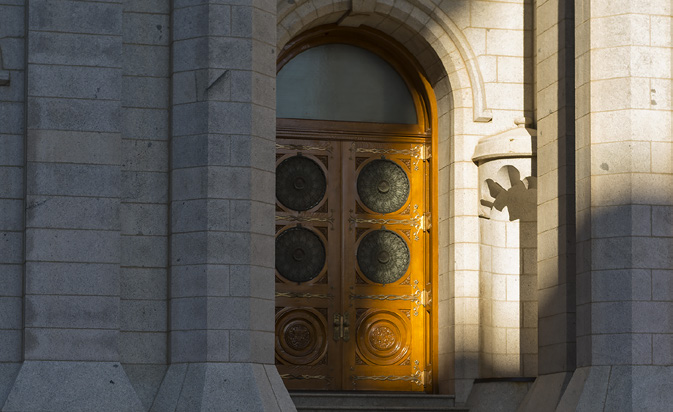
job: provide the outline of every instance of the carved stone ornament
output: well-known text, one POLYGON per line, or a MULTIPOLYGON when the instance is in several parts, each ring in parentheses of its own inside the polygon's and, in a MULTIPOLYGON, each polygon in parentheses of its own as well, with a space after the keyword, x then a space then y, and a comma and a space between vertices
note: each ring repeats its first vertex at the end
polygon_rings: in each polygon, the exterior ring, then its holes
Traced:
POLYGON ((394 232, 384 229, 371 232, 364 236, 358 247, 357 254, 357 261, 360 269, 365 276, 371 281, 376 283, 385 284, 392 283, 400 279, 407 271, 410 261, 410 255, 408 247, 403 238, 394 232))
POLYGON ((519 127, 481 139, 476 147, 472 160, 479 166, 480 193, 479 216, 490 220, 493 209, 506 213, 508 220, 529 219, 536 207, 536 177, 532 176, 532 166, 535 155, 535 144, 536 130, 525 127, 527 119, 523 118, 516 121, 519 127))
POLYGON ((375 212, 384 214, 394 212, 403 207, 409 197, 410 185, 407 175, 403 169, 393 161, 384 159, 377 159, 364 166, 359 175, 357 181, 357 188, 358 194, 364 205, 375 212))
POLYGON ((326 180, 324 172, 316 162, 308 158, 301 155, 296 155, 283 161, 277 166, 276 173, 276 196, 279 202, 290 209, 298 211, 305 211, 317 206, 324 197, 326 192, 326 180))
POLYGON ((281 233, 277 236, 275 249, 276 255, 276 269, 281 276, 293 282, 305 282, 314 278, 319 275, 325 265, 326 256, 324 245, 318 236, 311 230, 299 227, 295 227, 287 230, 281 233))

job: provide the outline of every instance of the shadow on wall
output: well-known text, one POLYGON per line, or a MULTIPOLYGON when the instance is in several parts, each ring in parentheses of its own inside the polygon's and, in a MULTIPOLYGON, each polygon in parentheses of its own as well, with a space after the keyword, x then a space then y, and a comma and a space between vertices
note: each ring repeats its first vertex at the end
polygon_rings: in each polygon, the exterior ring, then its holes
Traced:
POLYGON ((505 187, 490 178, 485 180, 492 200, 482 199, 481 204, 486 207, 495 209, 502 212, 506 206, 510 221, 522 219, 528 221, 535 221, 537 196, 537 178, 533 176, 526 177, 522 180, 518 169, 513 166, 504 166, 498 173, 498 181, 505 182, 505 187))

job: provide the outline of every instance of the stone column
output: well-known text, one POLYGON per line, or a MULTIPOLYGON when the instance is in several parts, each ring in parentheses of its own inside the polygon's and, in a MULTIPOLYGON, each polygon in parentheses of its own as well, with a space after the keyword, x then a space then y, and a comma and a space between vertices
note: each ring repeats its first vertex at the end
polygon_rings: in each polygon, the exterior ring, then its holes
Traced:
POLYGON ((108 2, 31 0, 28 7, 27 30, 27 93, 25 266, 23 364, 1 411, 49 410, 54 411, 141 411, 142 406, 119 361, 117 342, 119 336, 120 206, 120 138, 122 14, 122 3, 108 2))
POLYGON ((275 74, 275 3, 256 1, 194 2, 175 0, 173 14, 173 60, 171 244, 170 366, 153 406, 152 411, 245 410, 295 410, 274 364, 274 318, 275 74))
POLYGON ((577 368, 557 409, 561 411, 593 411, 668 410, 673 402, 673 267, 672 251, 673 223, 673 177, 671 167, 671 4, 669 0, 638 1, 622 0, 607 2, 599 0, 575 1, 576 69, 576 191, 577 213, 577 368))
POLYGON ((574 71, 574 5, 572 1, 556 0, 536 0, 536 63, 537 145, 538 149, 537 170, 539 178, 537 235, 538 239, 537 273, 538 301, 538 377, 518 411, 554 410, 575 368, 575 187, 574 71))

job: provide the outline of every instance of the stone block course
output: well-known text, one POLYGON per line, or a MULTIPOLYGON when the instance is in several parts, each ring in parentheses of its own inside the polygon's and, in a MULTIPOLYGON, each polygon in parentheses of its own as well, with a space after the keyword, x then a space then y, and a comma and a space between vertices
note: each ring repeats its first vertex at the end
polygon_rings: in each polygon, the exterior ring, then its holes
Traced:
POLYGON ((42 229, 31 229, 26 232, 26 253, 30 260, 91 263, 113 263, 117 261, 119 253, 119 232, 107 231, 68 230, 42 229))
POLYGON ((113 133, 118 131, 118 125, 120 118, 120 110, 118 102, 112 101, 71 99, 64 99, 35 97, 30 99, 27 107, 28 115, 28 121, 27 126, 32 129, 55 129, 79 131, 96 131, 113 133))
POLYGON ((166 235, 167 231, 167 206, 163 204, 141 203, 125 203, 121 205, 119 212, 121 223, 121 231, 122 235, 140 235, 155 236, 166 235))
POLYGON ((167 330, 167 302, 164 300, 122 300, 120 307, 120 328, 124 331, 149 332, 161 332, 167 330))
POLYGON ((24 131, 23 117, 24 109, 22 103, 13 103, 3 102, 0 106, 0 134, 22 135, 24 131))
POLYGON ((142 108, 153 108, 166 109, 169 103, 169 99, 168 95, 170 82, 167 78, 163 78, 124 76, 122 79, 122 90, 123 94, 122 101, 123 106, 127 107, 142 108))
POLYGON ((121 254, 124 264, 128 266, 141 267, 166 267, 168 260, 166 246, 168 242, 166 236, 122 236, 122 250, 121 254))
POLYGON ((29 63, 48 64, 76 65, 113 68, 120 67, 119 57, 121 50, 121 44, 118 37, 101 35, 95 36, 84 34, 45 32, 33 32, 29 44, 29 63))
POLYGON ((27 262, 26 267, 26 283, 25 288, 26 294, 35 295, 93 295, 97 294, 113 296, 118 294, 120 288, 117 278, 119 271, 119 264, 82 263, 34 262, 27 262))
POLYGON ((22 246, 24 235, 20 232, 0 232, 0 262, 7 264, 22 264, 22 246))
POLYGON ((115 330, 97 329, 66 329, 44 328, 26 328, 24 338, 25 360, 90 361, 116 361, 119 356, 116 347, 119 332, 115 330))
POLYGON ((115 183, 119 181, 120 175, 119 168, 115 166, 97 165, 88 165, 45 163, 30 163, 27 168, 27 182, 30 195, 57 195, 119 197, 119 188, 115 183))
POLYGON ((120 146, 117 133, 86 132, 51 130, 30 130, 27 135, 27 161, 33 162, 90 164, 117 166, 120 156, 120 146))
POLYGON ((231 6, 223 4, 214 4, 208 5, 198 4, 196 5, 176 8, 174 12, 174 40, 183 40, 192 38, 203 37, 209 34, 213 36, 231 36, 231 6))
POLYGON ((168 46, 124 44, 123 49, 122 64, 125 75, 134 76, 168 77, 170 71, 169 57, 170 55, 168 46))
POLYGON ((42 64, 35 64, 30 66, 29 73, 31 80, 28 85, 28 92, 29 96, 76 98, 108 100, 119 99, 121 94, 119 73, 117 68, 57 66, 42 64))
POLYGON ((138 268, 122 267, 120 277, 120 295, 127 299, 141 299, 164 300, 167 295, 167 280, 166 269, 162 268, 138 268))
POLYGON ((118 323, 118 314, 117 310, 118 301, 116 297, 96 296, 66 296, 33 295, 25 297, 25 327, 30 328, 71 328, 94 329, 114 329, 118 323))
POLYGON ((164 110, 152 109, 122 108, 122 133, 125 138, 133 138, 153 140, 168 140, 168 112, 164 110))
POLYGON ((166 188, 168 185, 168 177, 166 173, 160 172, 147 172, 143 173, 127 172, 121 171, 122 189, 121 197, 123 202, 144 203, 166 203, 168 195, 166 188))
POLYGON ((46 196, 28 196, 26 207, 26 226, 32 228, 57 228, 113 230, 119 226, 119 205, 117 200, 113 198, 46 196))
POLYGON ((118 5, 102 2, 76 1, 67 1, 56 3, 45 0, 30 1, 28 25, 29 29, 52 32, 73 33, 105 35, 117 35, 121 30, 122 23, 118 10, 118 5))
POLYGON ((127 44, 164 45, 169 45, 170 35, 169 14, 156 14, 136 13, 125 11, 123 15, 123 25, 132 28, 124 31, 123 38, 123 42, 127 44))

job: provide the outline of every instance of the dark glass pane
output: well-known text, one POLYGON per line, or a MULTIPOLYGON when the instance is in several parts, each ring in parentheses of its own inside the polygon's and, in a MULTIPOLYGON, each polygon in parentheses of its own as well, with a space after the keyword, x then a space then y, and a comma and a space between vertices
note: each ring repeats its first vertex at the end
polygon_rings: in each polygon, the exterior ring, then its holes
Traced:
POLYGON ((289 118, 408 124, 417 124, 417 117, 412 97, 402 78, 387 62, 371 52, 358 47, 341 44, 329 44, 306 50, 286 64, 277 75, 277 118, 289 118))

